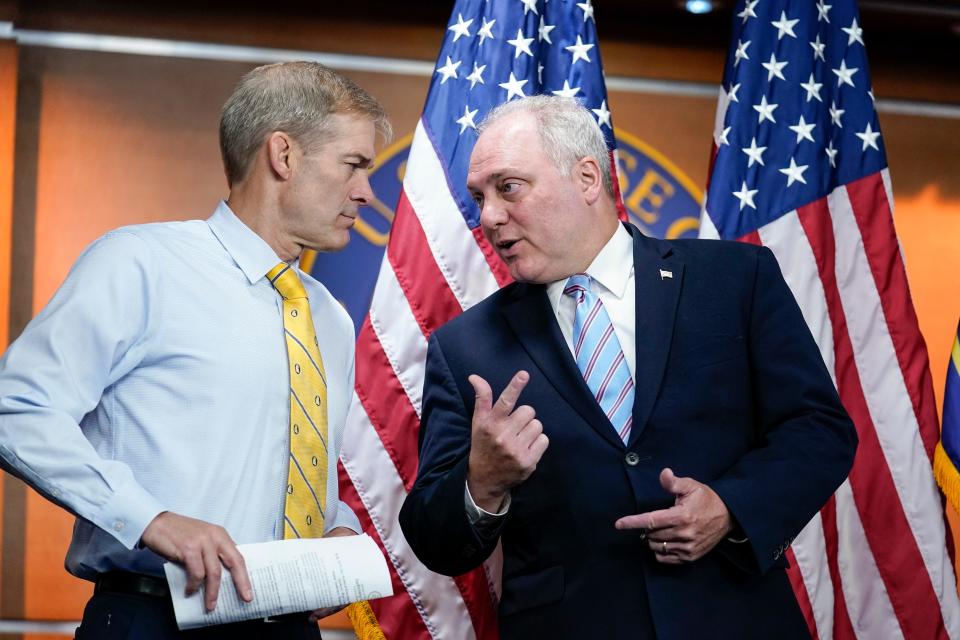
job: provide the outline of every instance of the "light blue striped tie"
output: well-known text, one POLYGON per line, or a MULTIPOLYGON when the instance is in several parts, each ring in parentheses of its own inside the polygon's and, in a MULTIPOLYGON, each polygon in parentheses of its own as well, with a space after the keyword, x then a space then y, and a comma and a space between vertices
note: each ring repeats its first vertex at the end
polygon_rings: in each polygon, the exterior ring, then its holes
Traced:
POLYGON ((634 384, 620 344, 610 319, 600 299, 590 291, 591 277, 585 274, 575 274, 568 279, 563 294, 573 297, 576 302, 576 309, 573 327, 573 343, 576 362, 591 392, 624 443, 629 440, 634 399, 634 384))

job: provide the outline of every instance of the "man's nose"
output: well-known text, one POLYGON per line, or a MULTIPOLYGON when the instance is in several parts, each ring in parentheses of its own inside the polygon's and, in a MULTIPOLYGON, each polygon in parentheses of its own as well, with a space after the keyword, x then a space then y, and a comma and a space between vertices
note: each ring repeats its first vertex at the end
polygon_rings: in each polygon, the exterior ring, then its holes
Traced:
POLYGON ((362 206, 367 205, 373 200, 374 194, 369 181, 369 176, 366 172, 362 172, 357 184, 351 192, 350 196, 351 200, 362 206))
POLYGON ((481 226, 488 229, 492 229, 498 226, 505 224, 508 220, 509 216, 503 204, 493 199, 488 199, 481 208, 480 220, 481 226))

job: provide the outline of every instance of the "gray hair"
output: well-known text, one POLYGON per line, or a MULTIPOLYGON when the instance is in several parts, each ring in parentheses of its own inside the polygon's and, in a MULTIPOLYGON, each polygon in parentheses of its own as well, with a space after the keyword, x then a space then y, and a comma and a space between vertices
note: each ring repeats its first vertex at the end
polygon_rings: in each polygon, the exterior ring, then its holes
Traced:
POLYGON ((219 127, 220 145, 227 181, 230 186, 246 178, 258 149, 270 133, 280 130, 287 133, 306 148, 318 144, 332 133, 329 118, 332 114, 356 114, 372 120, 378 133, 387 141, 392 137, 392 130, 383 107, 376 99, 348 78, 318 63, 310 62, 285 62, 257 67, 243 76, 223 107, 219 127))
POLYGON ((489 112, 477 128, 480 134, 502 118, 515 113, 528 113, 536 119, 538 131, 544 150, 560 173, 569 174, 577 162, 586 157, 592 157, 600 167, 604 187, 609 197, 614 198, 609 152, 602 131, 590 111, 575 99, 557 96, 536 95, 502 103, 489 112))

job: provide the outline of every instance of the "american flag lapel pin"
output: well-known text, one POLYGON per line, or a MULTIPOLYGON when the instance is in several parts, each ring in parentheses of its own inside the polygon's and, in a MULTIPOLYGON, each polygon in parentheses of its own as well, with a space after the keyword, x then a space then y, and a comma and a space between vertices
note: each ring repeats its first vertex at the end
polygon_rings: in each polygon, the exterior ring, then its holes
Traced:
POLYGON ((662 281, 663 280, 668 279, 672 279, 673 275, 672 271, 661 269, 660 268, 659 273, 662 281))

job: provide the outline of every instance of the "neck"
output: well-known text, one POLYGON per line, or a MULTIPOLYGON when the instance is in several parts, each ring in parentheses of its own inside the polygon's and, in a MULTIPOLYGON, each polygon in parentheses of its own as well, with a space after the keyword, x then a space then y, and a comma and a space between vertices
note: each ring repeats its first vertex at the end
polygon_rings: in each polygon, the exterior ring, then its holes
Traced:
POLYGON ((233 185, 226 202, 237 217, 270 246, 281 260, 289 262, 299 257, 303 247, 283 238, 282 227, 282 219, 275 199, 263 188, 254 183, 246 182, 233 185))
POLYGON ((591 234, 584 239, 584 258, 583 263, 575 273, 582 273, 586 271, 613 236, 620 224, 617 212, 615 207, 611 202, 609 210, 603 210, 597 220, 596 232, 591 234))

